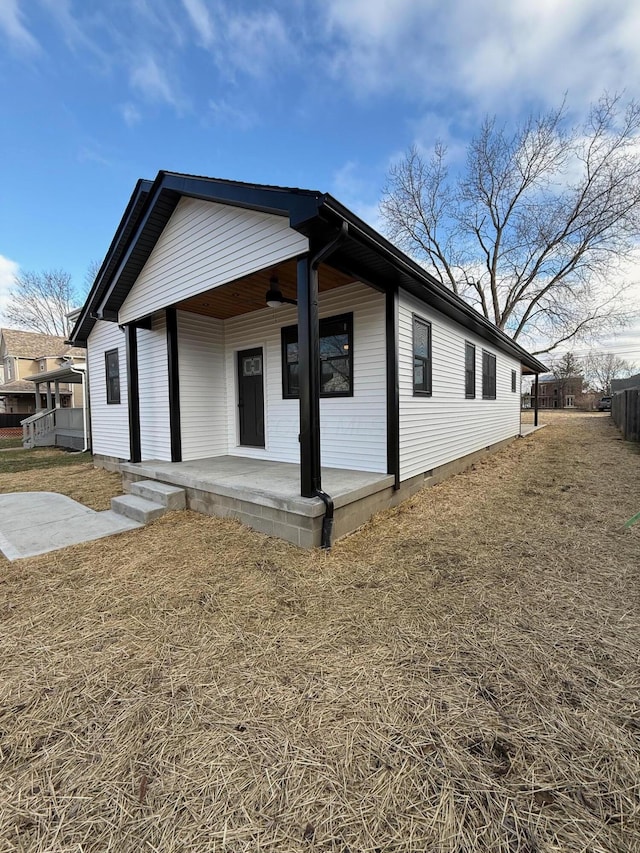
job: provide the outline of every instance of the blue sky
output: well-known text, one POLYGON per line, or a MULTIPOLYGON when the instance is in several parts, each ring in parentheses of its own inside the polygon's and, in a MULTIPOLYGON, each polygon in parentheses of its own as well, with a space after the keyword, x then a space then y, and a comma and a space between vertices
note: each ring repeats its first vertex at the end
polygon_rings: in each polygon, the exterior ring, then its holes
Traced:
MULTIPOLYGON (((565 94, 577 117, 605 89, 630 91, 640 80, 640 3, 625 0, 457 0, 285 0, 269 3, 216 0, 0 0, 0 305, 17 269, 65 268, 80 284, 91 261, 102 259, 137 177, 153 178, 160 169, 327 190, 376 226, 378 201, 389 164, 413 142, 429 148, 438 136, 459 154, 487 110, 509 123, 531 110, 558 105, 565 94)), ((615 349, 626 350, 640 344, 640 334, 618 338, 615 349)))

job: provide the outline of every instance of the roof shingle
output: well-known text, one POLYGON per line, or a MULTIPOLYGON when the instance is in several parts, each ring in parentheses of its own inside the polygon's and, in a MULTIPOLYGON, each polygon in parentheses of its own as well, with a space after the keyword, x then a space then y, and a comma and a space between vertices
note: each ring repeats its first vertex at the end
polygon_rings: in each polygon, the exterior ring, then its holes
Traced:
POLYGON ((69 356, 80 357, 85 356, 85 349, 66 344, 64 338, 35 332, 2 328, 0 333, 4 339, 7 355, 15 357, 32 358, 69 356))

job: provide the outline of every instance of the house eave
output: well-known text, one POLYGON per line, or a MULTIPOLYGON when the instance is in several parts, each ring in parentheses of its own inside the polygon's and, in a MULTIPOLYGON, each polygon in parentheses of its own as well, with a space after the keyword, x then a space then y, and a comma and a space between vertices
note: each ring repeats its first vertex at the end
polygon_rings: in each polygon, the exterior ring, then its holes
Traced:
POLYGON ((380 289, 402 288, 519 361, 525 370, 537 373, 547 370, 545 365, 525 350, 332 196, 316 191, 237 182, 171 172, 160 171, 153 182, 139 181, 91 291, 69 339, 72 344, 84 344, 97 319, 114 320, 180 199, 186 197, 236 206, 287 217, 291 228, 322 243, 344 223, 348 225, 348 236, 330 261, 332 265, 359 276, 380 289))

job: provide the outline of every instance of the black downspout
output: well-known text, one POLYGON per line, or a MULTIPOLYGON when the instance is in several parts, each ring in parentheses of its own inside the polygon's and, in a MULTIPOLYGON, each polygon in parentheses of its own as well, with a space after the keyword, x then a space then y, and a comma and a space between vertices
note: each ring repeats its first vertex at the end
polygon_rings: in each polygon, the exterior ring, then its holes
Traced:
POLYGON ((539 383, 539 375, 540 374, 536 373, 534 383, 534 426, 537 427, 538 425, 538 417, 539 403, 538 399, 539 383))
POLYGON ((303 497, 319 497, 326 506, 322 525, 321 548, 330 550, 334 518, 334 503, 331 497, 322 490, 321 470, 319 383, 320 369, 318 300, 318 270, 320 263, 332 254, 348 233, 347 223, 343 221, 339 234, 309 259, 308 255, 298 259, 297 269, 298 311, 298 338, 300 381, 300 430, 301 452, 301 492, 303 497))
POLYGON ((137 326, 133 323, 124 326, 125 335, 126 353, 127 387, 130 457, 131 463, 139 463, 141 458, 140 415, 137 332, 137 326))
POLYGON ((177 316, 176 308, 172 306, 166 309, 166 331, 168 366, 168 392, 171 456, 171 462, 182 462, 181 428, 181 420, 179 386, 178 343, 177 316))
POLYGON ((394 489, 398 490, 400 486, 399 415, 398 339, 398 331, 399 293, 397 284, 385 291, 385 320, 386 364, 387 422, 387 473, 394 476, 394 489))

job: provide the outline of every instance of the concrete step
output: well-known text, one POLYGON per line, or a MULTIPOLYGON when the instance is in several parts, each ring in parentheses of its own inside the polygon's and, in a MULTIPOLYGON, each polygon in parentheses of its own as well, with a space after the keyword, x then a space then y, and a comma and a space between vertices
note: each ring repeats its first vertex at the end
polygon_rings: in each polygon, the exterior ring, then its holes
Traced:
POLYGON ((167 508, 169 510, 180 510, 185 509, 186 505, 185 491, 181 488, 153 480, 140 480, 142 481, 133 482, 130 487, 130 494, 138 496, 167 508))
POLYGON ((145 524, 160 517, 167 512, 167 508, 154 502, 133 494, 126 494, 121 496, 112 498, 111 503, 111 510, 126 517, 145 524))

